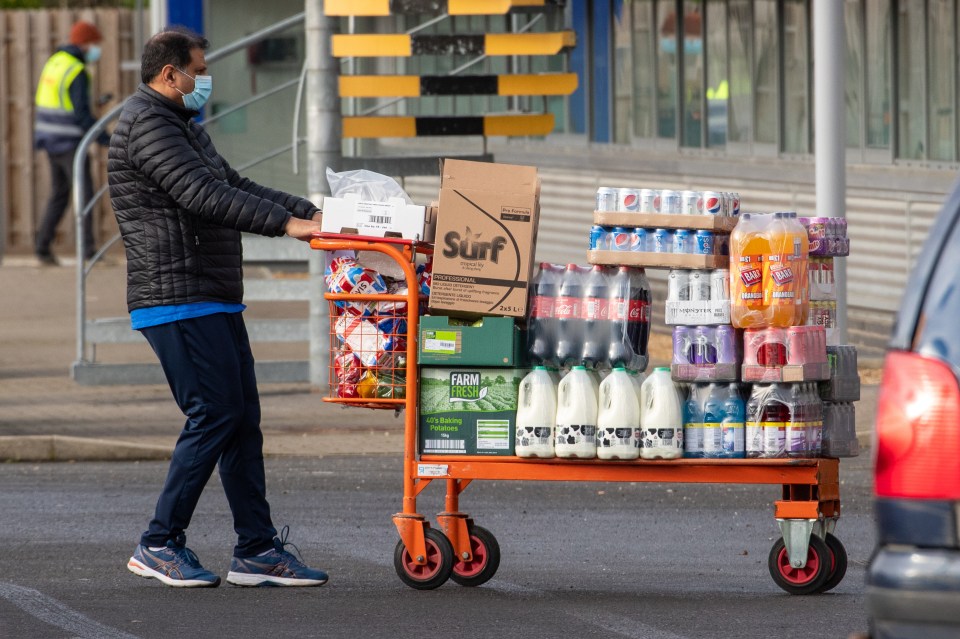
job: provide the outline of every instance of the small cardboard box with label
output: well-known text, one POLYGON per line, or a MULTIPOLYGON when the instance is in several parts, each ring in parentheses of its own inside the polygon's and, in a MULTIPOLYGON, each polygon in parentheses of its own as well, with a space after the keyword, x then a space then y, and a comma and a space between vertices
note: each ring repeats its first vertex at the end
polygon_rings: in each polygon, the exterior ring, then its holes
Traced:
POLYGON ((390 198, 384 202, 365 201, 355 194, 347 194, 344 198, 325 197, 323 203, 322 232, 377 237, 390 237, 424 241, 433 241, 436 219, 437 207, 409 205, 402 198, 390 198))
POLYGON ((468 325, 460 325, 471 320, 458 320, 442 316, 421 316, 420 321, 419 364, 425 365, 468 366, 519 366, 521 358, 521 333, 512 318, 498 317, 483 317, 468 325))
POLYGON ((420 371, 420 395, 418 425, 418 449, 421 454, 514 456, 517 402, 520 382, 528 371, 524 369, 502 368, 444 368, 422 367, 420 371))
POLYGON ((539 179, 535 167, 447 159, 443 163, 429 308, 436 314, 470 317, 489 315, 523 318, 526 314, 527 290, 531 279, 539 217, 539 179))

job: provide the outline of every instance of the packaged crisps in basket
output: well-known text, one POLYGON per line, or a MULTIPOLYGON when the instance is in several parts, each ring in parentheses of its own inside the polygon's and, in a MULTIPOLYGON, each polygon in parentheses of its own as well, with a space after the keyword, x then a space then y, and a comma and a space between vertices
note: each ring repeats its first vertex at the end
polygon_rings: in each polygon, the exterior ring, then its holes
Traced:
MULTIPOLYGON (((389 301, 376 303, 376 312, 381 316, 402 316, 406 315, 407 309, 407 305, 406 301, 389 301)), ((402 281, 396 280, 387 282, 387 293, 391 295, 407 295, 408 291, 406 284, 402 281)))
POLYGON ((386 338, 385 351, 406 351, 407 327, 407 322, 405 318, 401 317, 384 317, 377 323, 377 327, 386 338))
POLYGON ((334 359, 334 369, 337 382, 336 396, 342 398, 355 398, 359 396, 357 386, 363 372, 361 363, 359 359, 353 352, 343 352, 334 359))
POLYGON ((387 338, 373 322, 364 318, 348 314, 337 316, 334 330, 339 339, 348 346, 352 352, 356 355, 364 366, 375 366, 379 355, 388 350, 387 338))
POLYGON ((432 282, 433 257, 431 255, 426 263, 419 264, 416 269, 419 287, 419 293, 421 298, 420 311, 421 315, 426 314, 427 310, 427 302, 429 298, 432 282))
MULTIPOLYGON (((387 292, 387 285, 380 274, 359 264, 353 257, 335 257, 325 272, 325 279, 328 291, 334 293, 367 294, 382 294, 387 292)), ((368 316, 377 312, 377 302, 345 301, 337 301, 336 305, 355 315, 368 316)))
POLYGON ((377 396, 378 378, 371 370, 366 370, 357 385, 358 394, 361 398, 370 399, 377 396))
POLYGON ((406 388, 406 369, 407 359, 405 354, 400 352, 386 352, 378 359, 377 370, 377 380, 376 397, 383 399, 404 399, 406 388))

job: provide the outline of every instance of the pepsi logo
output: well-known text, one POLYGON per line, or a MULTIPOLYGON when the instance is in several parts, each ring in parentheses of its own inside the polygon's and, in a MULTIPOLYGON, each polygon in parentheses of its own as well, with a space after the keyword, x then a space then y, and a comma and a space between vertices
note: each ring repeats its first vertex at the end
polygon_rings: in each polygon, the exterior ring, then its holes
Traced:
POLYGON ((638 195, 634 194, 628 194, 623 197, 622 202, 623 208, 626 210, 636 210, 639 204, 639 200, 638 195))
POLYGON ((656 195, 654 198, 653 203, 653 207, 654 211, 659 211, 661 207, 661 199, 660 195, 656 195))
POLYGON ((722 204, 720 198, 716 197, 710 197, 706 199, 705 204, 706 211, 712 214, 715 214, 720 212, 722 204))

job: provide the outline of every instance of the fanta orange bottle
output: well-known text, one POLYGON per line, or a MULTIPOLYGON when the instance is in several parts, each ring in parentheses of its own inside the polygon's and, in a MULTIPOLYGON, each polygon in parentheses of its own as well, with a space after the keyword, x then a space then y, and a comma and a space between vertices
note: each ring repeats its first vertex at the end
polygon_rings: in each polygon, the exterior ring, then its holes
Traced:
POLYGON ((804 314, 804 282, 806 278, 808 240, 802 226, 793 218, 791 213, 775 213, 767 231, 770 251, 763 263, 763 300, 767 308, 767 315, 770 326, 785 327, 801 325, 804 314))
POLYGON ((764 219, 768 216, 760 216, 743 213, 730 236, 730 271, 731 321, 734 326, 740 328, 758 328, 767 326, 766 308, 763 283, 764 259, 770 252, 770 243, 764 232, 764 219))

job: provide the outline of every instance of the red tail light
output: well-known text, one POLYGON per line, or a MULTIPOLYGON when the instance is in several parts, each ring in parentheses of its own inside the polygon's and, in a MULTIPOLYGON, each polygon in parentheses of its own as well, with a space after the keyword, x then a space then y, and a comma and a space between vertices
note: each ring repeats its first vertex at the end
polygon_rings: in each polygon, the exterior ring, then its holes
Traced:
POLYGON ((891 352, 886 356, 877 412, 875 452, 875 488, 877 496, 898 498, 960 499, 960 387, 954 371, 942 361, 907 352, 891 352))

